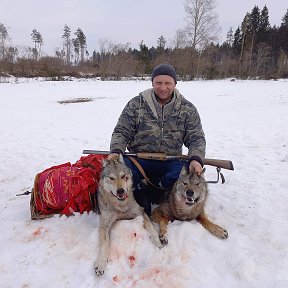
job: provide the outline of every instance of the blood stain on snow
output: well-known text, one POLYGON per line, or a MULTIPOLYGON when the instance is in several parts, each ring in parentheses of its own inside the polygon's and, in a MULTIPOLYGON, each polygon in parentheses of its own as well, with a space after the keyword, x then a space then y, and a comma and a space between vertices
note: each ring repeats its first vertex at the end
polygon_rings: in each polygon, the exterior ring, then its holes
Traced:
MULTIPOLYGON (((41 226, 36 229, 35 230, 32 234, 33 237, 36 237, 41 235, 43 227, 41 226)), ((44 232, 47 232, 49 230, 45 229, 44 232)))
POLYGON ((135 264, 135 259, 136 261, 135 256, 131 255, 128 257, 129 262, 129 266, 132 268, 135 264))
POLYGON ((41 231, 42 227, 38 227, 33 233, 34 238, 35 237, 40 235, 41 233, 41 231))
POLYGON ((114 277, 112 278, 114 282, 119 282, 118 275, 114 275, 116 276, 112 276, 114 277))

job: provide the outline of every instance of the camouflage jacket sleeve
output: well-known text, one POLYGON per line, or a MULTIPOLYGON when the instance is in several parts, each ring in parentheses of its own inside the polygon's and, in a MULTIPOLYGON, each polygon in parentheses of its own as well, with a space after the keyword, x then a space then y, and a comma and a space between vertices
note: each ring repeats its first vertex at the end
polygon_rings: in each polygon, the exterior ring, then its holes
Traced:
POLYGON ((128 144, 133 138, 135 134, 136 128, 136 115, 139 109, 139 97, 141 96, 136 96, 128 102, 121 113, 117 123, 112 134, 110 145, 110 151, 124 154, 128 144))
POLYGON ((190 160, 195 160, 199 162, 203 165, 204 157, 205 157, 206 145, 205 135, 203 131, 200 117, 198 112, 194 105, 185 99, 181 100, 185 103, 184 105, 187 109, 186 113, 185 130, 183 141, 184 145, 188 148, 188 156, 190 160))

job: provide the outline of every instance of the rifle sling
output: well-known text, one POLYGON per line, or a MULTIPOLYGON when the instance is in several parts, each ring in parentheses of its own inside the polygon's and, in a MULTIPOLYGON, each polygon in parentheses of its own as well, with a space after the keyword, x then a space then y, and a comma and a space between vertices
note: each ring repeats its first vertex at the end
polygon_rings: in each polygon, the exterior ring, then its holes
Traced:
POLYGON ((150 181, 141 165, 135 158, 131 156, 127 156, 131 161, 137 168, 147 183, 148 183, 155 188, 162 191, 167 191, 167 188, 160 187, 154 184, 150 181))

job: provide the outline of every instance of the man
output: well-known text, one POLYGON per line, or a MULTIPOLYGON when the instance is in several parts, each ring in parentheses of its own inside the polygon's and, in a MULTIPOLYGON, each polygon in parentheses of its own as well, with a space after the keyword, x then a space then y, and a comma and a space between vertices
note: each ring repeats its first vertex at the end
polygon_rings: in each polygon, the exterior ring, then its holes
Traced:
MULTIPOLYGON (((190 171, 194 171, 199 174, 202 172, 203 162, 205 155, 206 142, 199 115, 194 105, 183 97, 176 88, 177 78, 175 69, 168 63, 163 63, 154 68, 152 75, 152 88, 145 90, 128 102, 121 114, 112 135, 110 146, 111 153, 108 157, 108 159, 116 158, 125 152, 126 147, 130 153, 146 152, 150 153, 157 152, 163 152, 167 155, 181 155, 183 145, 188 148, 188 155, 189 159, 187 163, 190 171)), ((169 160, 165 161, 157 160, 153 160, 137 159, 148 177, 156 185, 162 188, 171 188, 178 178, 184 162, 179 160, 169 160)), ((125 164, 133 171, 134 195, 136 200, 144 209, 147 214, 151 215, 151 199, 148 192, 147 186, 143 184, 143 177, 138 168, 126 157, 124 157, 125 164)))

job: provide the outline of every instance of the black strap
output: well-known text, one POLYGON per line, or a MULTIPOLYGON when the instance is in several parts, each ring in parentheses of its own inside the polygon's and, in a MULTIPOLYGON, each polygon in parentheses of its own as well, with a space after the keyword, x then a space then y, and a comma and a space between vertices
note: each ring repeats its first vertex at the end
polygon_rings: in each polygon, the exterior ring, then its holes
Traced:
POLYGON ((137 168, 147 183, 148 183, 155 188, 162 191, 167 191, 167 188, 160 187, 156 185, 150 181, 141 165, 134 157, 128 156, 128 157, 130 160, 137 168))

